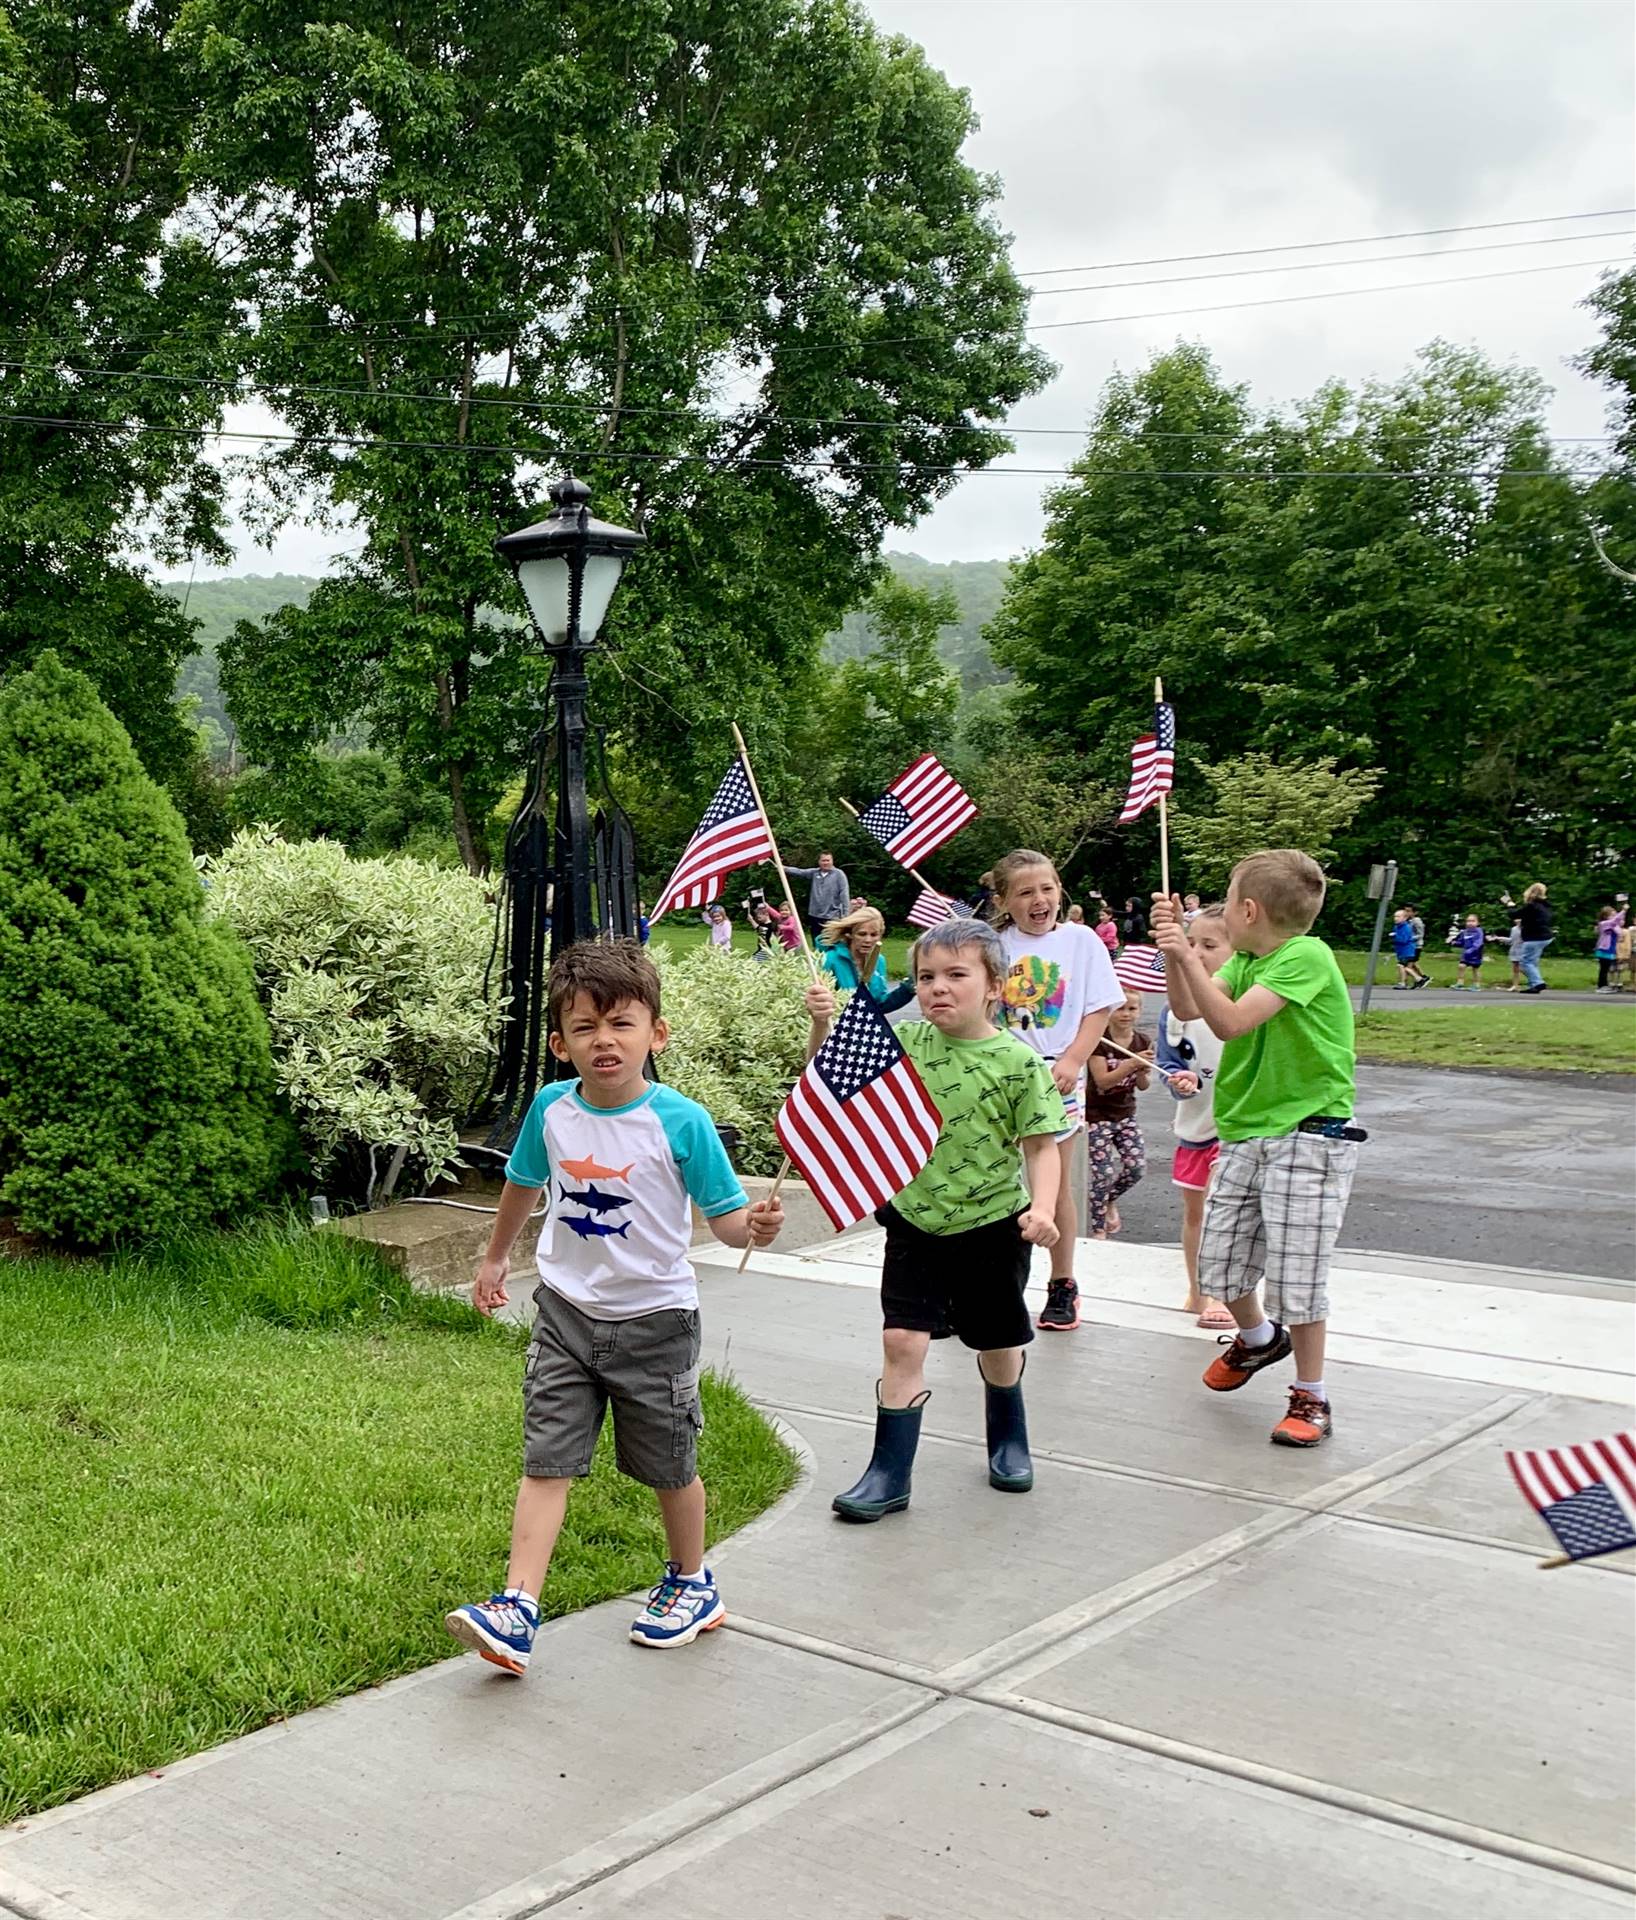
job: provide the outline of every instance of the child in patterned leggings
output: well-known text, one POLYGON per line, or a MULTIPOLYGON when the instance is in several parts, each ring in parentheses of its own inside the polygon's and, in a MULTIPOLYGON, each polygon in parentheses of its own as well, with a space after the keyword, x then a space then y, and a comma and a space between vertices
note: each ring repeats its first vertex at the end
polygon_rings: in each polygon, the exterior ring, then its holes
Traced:
POLYGON ((1091 1239, 1102 1239, 1121 1230, 1117 1200, 1143 1177, 1146 1167, 1145 1144, 1135 1117, 1137 1093, 1149 1085, 1155 1038, 1135 1025, 1142 1010, 1141 995, 1132 989, 1110 1015, 1105 1038, 1089 1056, 1085 1110, 1088 1147, 1088 1225, 1091 1239), (1106 1045, 1107 1040, 1144 1058, 1136 1061, 1106 1045))

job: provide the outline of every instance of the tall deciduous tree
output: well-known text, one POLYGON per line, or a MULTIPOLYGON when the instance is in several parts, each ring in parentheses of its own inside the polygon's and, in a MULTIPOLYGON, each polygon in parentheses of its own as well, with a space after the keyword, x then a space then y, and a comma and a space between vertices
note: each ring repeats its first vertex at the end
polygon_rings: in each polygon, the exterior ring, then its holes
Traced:
POLYGON ((26 665, 49 649, 84 670, 127 729, 150 774, 184 788, 196 741, 171 700, 178 662, 192 650, 189 622, 141 569, 120 556, 141 544, 170 564, 191 552, 222 560, 219 475, 204 456, 204 431, 217 421, 235 374, 237 286, 220 239, 187 215, 184 157, 195 104, 187 65, 174 51, 175 0, 138 0, 128 6, 82 4, 80 0, 16 0, 0 13, 0 671, 26 665))
POLYGON ((717 772, 730 713, 745 720, 773 786, 795 774, 782 717, 813 671, 816 642, 865 588, 883 538, 1008 445, 996 423, 1049 369, 1022 336, 1025 300, 990 212, 996 187, 962 160, 971 107, 908 43, 879 34, 850 0, 476 0, 462 8, 363 0, 316 16, 306 0, 187 0, 186 29, 210 83, 200 166, 224 210, 253 230, 260 277, 257 377, 298 437, 265 465, 272 512, 313 488, 358 519, 362 549, 306 609, 234 638, 223 674, 249 748, 275 758, 358 716, 449 785, 463 855, 481 863, 477 823, 512 770, 538 714, 542 674, 527 636, 483 613, 513 603, 489 544, 536 509, 549 468, 570 462, 591 482, 599 512, 639 523, 650 540, 618 600, 595 697, 651 775, 697 787, 717 772))
MULTIPOLYGON (((1555 454, 1541 422, 1544 392, 1537 378, 1440 344, 1427 349, 1401 380, 1352 393, 1332 384, 1289 413, 1257 417, 1196 350, 1183 347, 1109 390, 1085 458, 1054 504, 1045 547, 1020 566, 994 631, 996 656, 1018 672, 1028 710, 1110 784, 1119 784, 1157 672, 1179 715, 1178 808, 1201 814, 1207 803, 1188 755, 1216 763, 1250 753, 1384 768, 1380 789, 1333 842, 1343 870, 1395 854, 1413 891, 1484 903, 1507 881, 1543 875, 1571 908, 1636 854, 1618 756, 1619 727, 1636 691, 1636 648, 1625 590, 1597 563, 1586 515, 1594 488, 1555 454)), ((1118 884, 1144 884, 1153 843, 1146 818, 1123 838, 1129 864, 1118 884)))
POLYGON ((1170 830, 1187 863, 1188 878, 1197 890, 1220 894, 1236 861, 1253 852, 1270 847, 1296 847, 1322 864, 1332 860, 1339 835, 1381 784, 1379 769, 1339 769, 1332 755, 1310 761, 1278 760, 1264 753, 1254 752, 1216 763, 1199 763, 1197 770, 1209 797, 1198 811, 1171 811, 1170 830))

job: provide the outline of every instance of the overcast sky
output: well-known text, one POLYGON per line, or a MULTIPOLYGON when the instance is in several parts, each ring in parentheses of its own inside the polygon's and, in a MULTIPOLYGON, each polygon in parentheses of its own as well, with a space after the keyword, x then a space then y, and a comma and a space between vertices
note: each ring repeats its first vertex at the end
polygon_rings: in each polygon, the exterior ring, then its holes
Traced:
MULTIPOLYGON (((1004 0, 866 0, 880 27, 916 39, 951 80, 968 90, 982 123, 968 156, 1004 183, 1000 213, 1022 273, 1589 212, 1635 206, 1636 87, 1631 0, 1004 0)), ((1565 363, 1593 337, 1592 317, 1577 306, 1598 276, 1591 262, 1629 259, 1631 216, 1624 216, 1355 248, 1065 274, 1041 287, 1155 278, 1572 236, 1560 244, 1072 293, 1039 294, 1034 322, 1165 314, 1038 334, 1061 369, 1048 388, 1015 412, 1016 468, 1061 467, 1073 454, 1103 381, 1184 337, 1204 342, 1227 379, 1247 382, 1258 403, 1287 402, 1335 376, 1353 383, 1398 375, 1423 343, 1440 336, 1537 369, 1555 389, 1549 424, 1562 437, 1604 433, 1604 398, 1565 363), (1200 307, 1546 266, 1553 271, 1209 314, 1200 307)), ((1039 541, 1045 478, 993 471, 968 478, 928 518, 890 543, 940 560, 1013 556, 1039 541)), ((244 536, 233 571, 321 572, 346 537, 290 528, 270 553, 244 536)))

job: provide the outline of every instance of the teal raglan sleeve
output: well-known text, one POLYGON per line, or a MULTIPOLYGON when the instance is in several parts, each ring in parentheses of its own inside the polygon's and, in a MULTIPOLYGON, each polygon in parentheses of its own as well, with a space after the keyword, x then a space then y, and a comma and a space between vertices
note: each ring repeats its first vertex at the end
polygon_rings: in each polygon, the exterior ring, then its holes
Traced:
POLYGON ((541 1089, 530 1104, 505 1169, 506 1179, 514 1185, 538 1189, 548 1186, 553 1174, 545 1138, 544 1116, 549 1107, 572 1090, 573 1082, 560 1082, 541 1089))
POLYGON ((662 1086, 655 1093, 656 1108, 687 1193, 706 1218, 715 1218, 749 1205, 748 1197, 731 1165, 711 1117, 702 1107, 671 1089, 662 1086))

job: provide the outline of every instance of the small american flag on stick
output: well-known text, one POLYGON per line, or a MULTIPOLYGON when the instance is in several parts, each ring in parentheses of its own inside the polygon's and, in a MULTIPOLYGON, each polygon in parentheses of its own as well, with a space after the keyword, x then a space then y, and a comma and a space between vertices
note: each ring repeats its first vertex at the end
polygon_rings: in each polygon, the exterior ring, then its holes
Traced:
POLYGON ((942 1126, 941 1115, 880 1010, 866 990, 853 993, 831 1033, 808 1064, 776 1117, 775 1132, 787 1155, 800 1170, 838 1232, 876 1210, 904 1188, 928 1162, 942 1126))
POLYGON ((701 907, 718 897, 724 877, 736 869, 775 857, 774 840, 752 788, 743 759, 735 758, 649 918, 652 925, 673 907, 701 907))
POLYGON ((1636 1546, 1636 1433, 1625 1431, 1607 1439, 1569 1447, 1506 1453, 1505 1459, 1522 1493, 1554 1534, 1567 1561, 1586 1559, 1636 1546))
POLYGON ((903 867, 910 868, 933 852, 978 813, 975 804, 934 755, 922 755, 859 816, 860 823, 903 867))
POLYGON ((1158 950, 1146 945, 1131 945, 1124 947, 1114 962, 1114 971, 1119 984, 1130 991, 1164 993, 1167 987, 1163 954, 1158 950))
POLYGON ((952 899, 929 887, 923 889, 909 910, 907 918, 909 924, 924 929, 938 925, 947 919, 960 914, 961 910, 952 899))
POLYGON ((1132 777, 1119 822, 1127 825, 1161 796, 1171 792, 1173 785, 1176 728, 1173 708, 1164 700, 1156 702, 1153 732, 1139 737, 1132 749, 1132 777))

